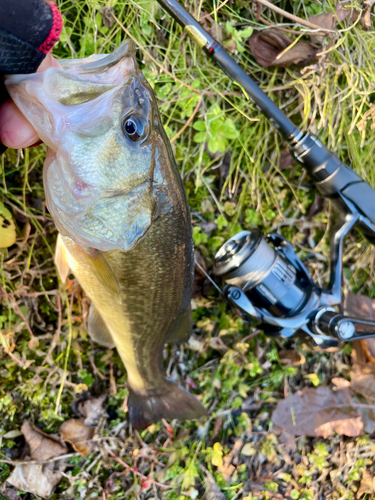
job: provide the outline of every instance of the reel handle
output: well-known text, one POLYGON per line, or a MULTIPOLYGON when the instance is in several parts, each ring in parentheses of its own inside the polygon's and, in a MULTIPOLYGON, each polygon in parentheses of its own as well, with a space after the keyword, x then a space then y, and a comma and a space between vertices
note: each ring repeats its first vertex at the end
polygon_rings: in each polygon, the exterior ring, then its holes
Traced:
POLYGON ((342 315, 332 310, 320 310, 310 324, 317 333, 327 334, 336 337, 345 342, 375 337, 375 321, 368 321, 357 318, 342 315))

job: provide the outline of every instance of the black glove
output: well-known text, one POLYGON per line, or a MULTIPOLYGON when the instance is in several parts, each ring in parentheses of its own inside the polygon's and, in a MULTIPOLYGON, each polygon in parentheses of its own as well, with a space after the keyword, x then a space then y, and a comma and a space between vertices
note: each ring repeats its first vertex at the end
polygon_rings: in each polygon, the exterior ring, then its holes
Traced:
MULTIPOLYGON (((58 40, 62 29, 62 17, 55 4, 50 4, 42 0, 0 0, 0 104, 9 98, 3 82, 2 74, 23 74, 35 72, 47 54, 58 40)), ((5 146, 0 142, 0 155, 6 150, 5 146)))

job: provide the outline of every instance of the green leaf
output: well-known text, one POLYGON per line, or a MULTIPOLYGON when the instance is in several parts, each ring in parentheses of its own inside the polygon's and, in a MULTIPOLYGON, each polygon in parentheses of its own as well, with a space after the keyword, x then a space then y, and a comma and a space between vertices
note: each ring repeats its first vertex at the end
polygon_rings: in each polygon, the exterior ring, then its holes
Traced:
POLYGON ((249 38, 253 33, 253 28, 249 27, 248 27, 239 32, 239 35, 244 39, 249 38))
POLYGON ((198 246, 199 245, 203 243, 207 243, 208 239, 208 238, 207 234, 203 233, 202 232, 200 227, 199 226, 195 226, 193 229, 193 237, 194 245, 198 246))
POLYGON ((199 143, 203 143, 205 141, 206 137, 206 132, 197 132, 199 133, 195 134, 193 138, 194 142, 199 143))
POLYGON ((206 131, 206 123, 204 121, 200 120, 196 121, 195 121, 193 125, 193 128, 198 131, 206 131))
POLYGON ((212 154, 218 151, 219 147, 219 143, 218 138, 211 137, 208 142, 208 148, 212 154))
POLYGON ((221 153, 223 153, 225 150, 228 144, 227 140, 221 133, 217 139, 217 151, 221 153))
POLYGON ((225 217, 221 214, 215 221, 218 226, 218 228, 220 231, 229 224, 225 217))
POLYGON ((235 28, 231 25, 229 21, 227 21, 225 27, 228 32, 229 33, 233 33, 235 30, 235 28))
POLYGON ((241 44, 236 40, 235 43, 236 43, 236 47, 239 53, 241 53, 245 52, 245 50, 241 44))

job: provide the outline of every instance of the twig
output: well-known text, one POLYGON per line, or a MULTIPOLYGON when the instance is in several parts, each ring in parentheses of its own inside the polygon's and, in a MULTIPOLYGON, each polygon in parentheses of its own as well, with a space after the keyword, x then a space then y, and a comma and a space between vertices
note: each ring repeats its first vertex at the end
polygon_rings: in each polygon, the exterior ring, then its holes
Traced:
POLYGON ((71 453, 63 455, 62 455, 55 457, 52 458, 42 462, 38 462, 37 460, 21 461, 17 461, 4 459, 0 458, 0 463, 4 463, 15 466, 20 465, 42 464, 44 464, 57 461, 74 457, 79 456, 80 456, 80 453, 71 453))
MULTIPOLYGON (((72 324, 71 317, 72 303, 70 305, 67 295, 66 298, 67 312, 69 329, 68 342, 64 363, 64 367, 63 372, 61 383, 56 401, 55 414, 58 414, 59 407, 64 386, 66 379, 68 364, 70 352, 73 333, 72 330, 72 324)), ((72 294, 72 300, 73 302, 74 294, 72 294)))
POLYGON ((60 336, 61 331, 62 317, 62 312, 60 295, 57 295, 58 314, 58 325, 57 330, 53 339, 50 347, 41 366, 44 366, 47 362, 47 361, 52 354, 53 351, 58 344, 60 336))
POLYGON ((113 362, 111 358, 110 363, 110 394, 112 395, 116 395, 117 393, 117 389, 116 382, 114 377, 113 366, 113 362))
POLYGON ((202 102, 202 95, 201 95, 197 104, 193 112, 185 124, 170 141, 171 144, 183 133, 193 120, 196 114, 197 113, 202 102))
POLYGON ((53 219, 47 216, 41 216, 33 214, 29 214, 22 210, 16 205, 7 199, 7 204, 8 204, 18 212, 28 218, 32 218, 43 221, 49 221, 53 222, 53 219))
POLYGON ((282 15, 287 18, 297 23, 308 27, 318 31, 330 32, 334 31, 332 30, 321 28, 321 27, 292 14, 274 5, 270 2, 267 0, 255 0, 259 3, 260 3, 265 6, 277 13, 282 15))
POLYGON ((91 354, 89 356, 89 360, 94 371, 102 380, 108 380, 108 377, 104 376, 99 370, 96 366, 94 362, 94 360, 91 354))
MULTIPOLYGON (((18 314, 24 322, 27 329, 32 339, 35 339, 35 337, 27 320, 22 311, 18 305, 12 293, 9 293, 8 295, 8 299, 9 297, 12 299, 14 307, 16 310, 18 314)), ((4 294, 6 293, 6 292, 2 286, 0 287, 4 294)))
POLYGON ((164 489, 166 489, 170 487, 153 480, 139 472, 127 464, 118 457, 108 448, 106 448, 106 451, 120 464, 125 468, 136 475, 149 482, 164 489))
POLYGON ((164 72, 170 76, 176 81, 185 87, 189 88, 192 91, 196 93, 201 94, 202 93, 198 90, 180 80, 160 64, 148 51, 144 49, 141 45, 131 34, 113 13, 112 15, 113 17, 118 24, 123 30, 126 33, 128 37, 132 39, 134 43, 138 46, 145 55, 149 58, 164 72))

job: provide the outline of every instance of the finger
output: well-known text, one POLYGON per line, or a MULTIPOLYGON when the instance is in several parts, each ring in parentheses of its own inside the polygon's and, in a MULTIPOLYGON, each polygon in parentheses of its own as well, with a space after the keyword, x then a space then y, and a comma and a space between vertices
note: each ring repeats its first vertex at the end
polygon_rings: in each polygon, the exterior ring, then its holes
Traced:
POLYGON ((0 105, 0 141, 7 147, 17 149, 27 147, 38 141, 38 135, 36 131, 16 106, 13 101, 9 100, 0 105))
MULTIPOLYGON (((24 148, 35 144, 39 139, 37 132, 22 114, 16 106, 13 101, 9 100, 4 103, 0 106, 0 141, 7 147, 15 149, 24 148)), ((48 53, 36 72, 41 72, 51 67, 61 68, 61 67, 57 60, 52 57, 51 54, 48 53)))

